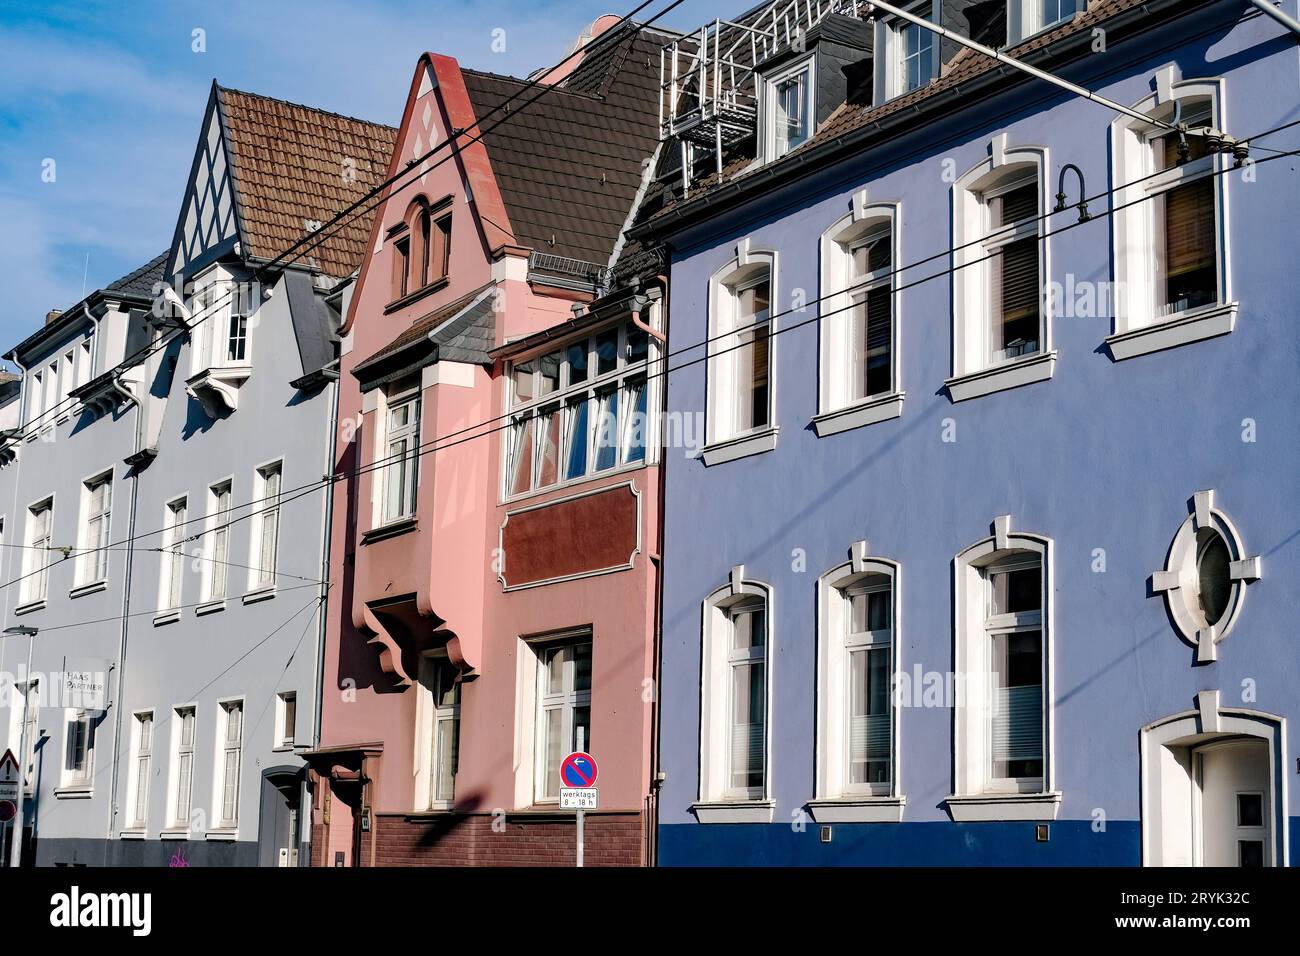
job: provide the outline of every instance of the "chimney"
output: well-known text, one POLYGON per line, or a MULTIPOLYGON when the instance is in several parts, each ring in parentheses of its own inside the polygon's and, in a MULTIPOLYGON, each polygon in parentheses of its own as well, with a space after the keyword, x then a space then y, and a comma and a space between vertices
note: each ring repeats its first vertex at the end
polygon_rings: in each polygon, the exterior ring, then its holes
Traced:
POLYGON ((53 323, 63 314, 62 310, 55 309, 48 312, 45 319, 45 325, 49 325, 53 323))

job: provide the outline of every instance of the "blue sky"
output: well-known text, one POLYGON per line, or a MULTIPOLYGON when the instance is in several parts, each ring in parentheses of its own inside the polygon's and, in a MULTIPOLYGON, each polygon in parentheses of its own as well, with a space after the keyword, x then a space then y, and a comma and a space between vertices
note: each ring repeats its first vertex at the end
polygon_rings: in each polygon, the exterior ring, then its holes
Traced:
MULTIPOLYGON (((509 0, 495 4, 457 0, 362 2, 355 0, 171 0, 167 3, 88 0, 72 3, 0 0, 0 259, 8 276, 0 296, 0 351, 4 351, 37 328, 50 308, 63 308, 153 257, 170 242, 211 81, 371 120, 397 124, 415 60, 425 49, 450 54, 467 66, 520 76, 560 61, 577 35, 601 13, 628 13, 638 0, 509 0), (206 52, 192 50, 194 30, 204 30, 206 52), (493 51, 493 31, 504 30, 505 50, 493 51), (47 160, 54 160, 54 182, 42 181, 47 160)), ((709 17, 739 12, 745 3, 715 5, 689 0, 657 23, 687 30, 709 17)), ((638 19, 654 15, 668 0, 656 0, 638 19)))

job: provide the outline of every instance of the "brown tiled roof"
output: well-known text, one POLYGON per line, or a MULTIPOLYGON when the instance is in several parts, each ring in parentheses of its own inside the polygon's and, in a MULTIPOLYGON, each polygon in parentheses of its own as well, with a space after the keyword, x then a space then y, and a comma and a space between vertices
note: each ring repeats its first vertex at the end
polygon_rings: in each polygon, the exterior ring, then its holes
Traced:
MULTIPOLYGON (((871 126, 892 115, 918 108, 924 102, 954 91, 974 78, 997 71, 1005 71, 1017 78, 1021 75, 1012 68, 968 48, 962 48, 944 67, 942 75, 929 85, 875 107, 869 104, 845 103, 834 112, 812 138, 776 162, 755 166, 752 157, 736 159, 724 168, 721 182, 715 178, 702 182, 687 195, 670 204, 647 220, 647 224, 661 222, 669 213, 725 187, 740 183, 759 174, 769 175, 783 166, 789 167, 805 160, 811 152, 846 135, 871 126)), ((1023 59, 1063 38, 1089 31, 1100 22, 1123 12, 1146 5, 1150 0, 1090 0, 1086 11, 1054 29, 1043 32, 1005 51, 1010 56, 1023 59)))
MULTIPOLYGON (((254 258, 273 259, 306 235, 309 219, 324 223, 385 179, 397 131, 389 127, 241 91, 218 87, 217 91, 225 129, 246 253, 254 258)), ((360 265, 366 249, 373 213, 370 209, 340 226, 321 242, 308 248, 301 261, 313 260, 322 273, 336 277, 348 276, 360 265)))
POLYGON ((484 119, 483 138, 517 241, 538 251, 606 266, 642 181, 643 162, 653 154, 657 143, 658 48, 665 40, 663 34, 624 28, 621 39, 609 41, 582 63, 563 83, 530 102, 537 92, 526 91, 505 112, 486 115, 525 86, 526 80, 463 69, 462 73, 476 116, 484 119))

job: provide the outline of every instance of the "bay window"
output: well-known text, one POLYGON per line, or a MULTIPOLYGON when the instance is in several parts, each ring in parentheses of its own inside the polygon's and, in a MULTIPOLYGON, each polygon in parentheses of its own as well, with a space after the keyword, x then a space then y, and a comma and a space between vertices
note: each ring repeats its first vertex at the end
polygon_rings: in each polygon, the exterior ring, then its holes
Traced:
POLYGON ((1171 132, 1164 126, 1126 118, 1112 125, 1113 179, 1116 185, 1115 213, 1112 217, 1117 293, 1123 294, 1115 309, 1114 334, 1107 340, 1114 358, 1121 359, 1230 332, 1235 325, 1236 305, 1229 300, 1227 285, 1224 177, 1224 156, 1210 151, 1204 131, 1221 127, 1222 85, 1217 81, 1158 82, 1159 92, 1136 107, 1163 123, 1184 124, 1191 132, 1171 132))
POLYGON ((396 388, 381 410, 383 425, 382 441, 377 444, 377 452, 383 463, 379 471, 378 484, 380 488, 379 524, 384 525, 414 517, 416 513, 416 497, 420 466, 421 393, 419 383, 415 381, 396 388))
POLYGON ((505 475, 505 496, 513 498, 646 461, 650 440, 649 390, 646 370, 651 351, 648 333, 625 321, 543 355, 513 363, 508 374, 512 415, 505 475))

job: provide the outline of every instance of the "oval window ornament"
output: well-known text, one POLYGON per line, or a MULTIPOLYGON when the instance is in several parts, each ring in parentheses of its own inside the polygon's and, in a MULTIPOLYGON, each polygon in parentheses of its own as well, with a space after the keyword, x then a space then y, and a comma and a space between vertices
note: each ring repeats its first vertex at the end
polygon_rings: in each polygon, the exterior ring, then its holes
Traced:
POLYGON ((1200 491, 1193 496, 1189 515, 1179 528, 1171 542, 1164 569, 1154 573, 1151 579, 1152 593, 1163 595, 1171 618, 1180 635, 1196 649, 1196 663, 1207 663, 1217 659, 1217 646, 1228 634, 1239 616, 1248 582, 1259 578, 1261 563, 1259 556, 1248 556, 1241 536, 1228 516, 1216 506, 1214 491, 1200 491))

